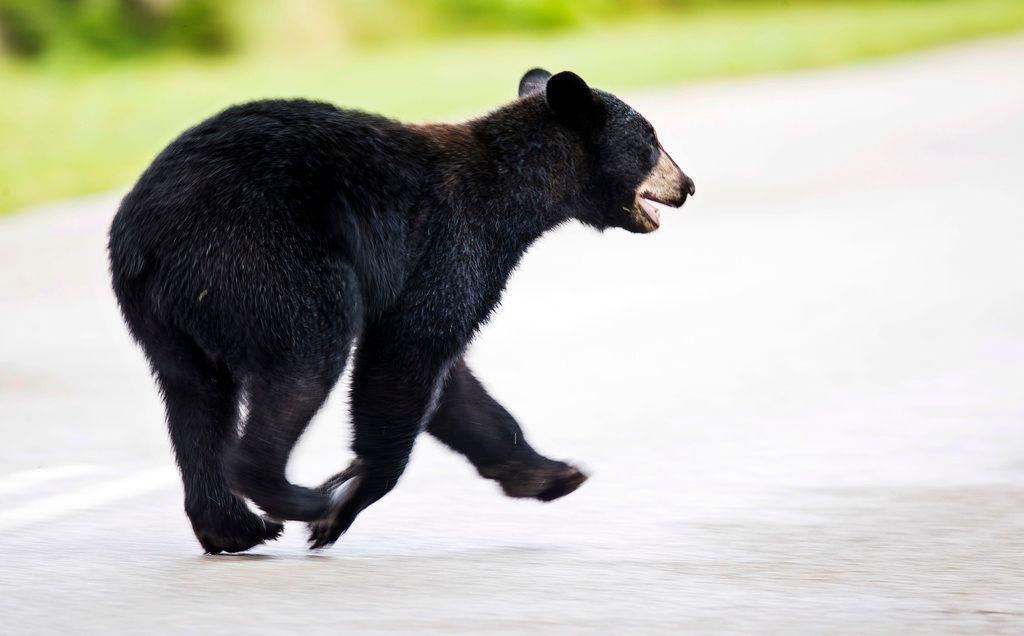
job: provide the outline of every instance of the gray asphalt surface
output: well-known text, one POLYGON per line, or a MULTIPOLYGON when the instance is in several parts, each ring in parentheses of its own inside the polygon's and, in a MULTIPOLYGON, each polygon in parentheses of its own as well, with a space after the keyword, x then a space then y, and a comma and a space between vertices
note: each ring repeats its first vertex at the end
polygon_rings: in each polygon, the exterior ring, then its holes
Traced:
MULTIPOLYGON (((633 96, 630 100, 656 124, 667 148, 697 183, 697 196, 651 237, 565 227, 535 246, 512 281, 502 309, 475 345, 470 358, 487 385, 520 418, 538 449, 587 465, 594 477, 576 493, 551 505, 510 500, 431 439, 421 440, 406 476, 394 493, 362 515, 347 537, 326 553, 307 553, 301 524, 290 525, 281 541, 240 557, 202 557, 186 522, 156 394, 141 355, 128 340, 107 287, 103 237, 117 197, 57 205, 0 223, 0 614, 3 633, 460 633, 899 632, 1019 633, 1024 630, 1024 79, 1024 40, 1010 38, 846 69, 713 84, 633 96)), ((301 445, 292 468, 293 479, 311 484, 348 463, 344 391, 338 390, 301 445)))

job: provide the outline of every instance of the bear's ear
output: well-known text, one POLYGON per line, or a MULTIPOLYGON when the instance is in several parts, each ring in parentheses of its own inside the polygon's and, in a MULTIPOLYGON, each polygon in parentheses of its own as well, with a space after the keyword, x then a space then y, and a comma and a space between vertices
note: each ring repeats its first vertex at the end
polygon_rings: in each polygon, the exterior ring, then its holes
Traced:
POLYGON ((519 84, 518 93, 520 98, 525 97, 531 94, 544 90, 546 83, 552 74, 542 68, 533 68, 525 73, 519 84))
POLYGON ((571 71, 563 71, 550 77, 546 85, 546 101, 549 107, 558 119, 569 125, 580 127, 592 127, 600 124, 602 117, 602 107, 593 92, 583 79, 571 71))

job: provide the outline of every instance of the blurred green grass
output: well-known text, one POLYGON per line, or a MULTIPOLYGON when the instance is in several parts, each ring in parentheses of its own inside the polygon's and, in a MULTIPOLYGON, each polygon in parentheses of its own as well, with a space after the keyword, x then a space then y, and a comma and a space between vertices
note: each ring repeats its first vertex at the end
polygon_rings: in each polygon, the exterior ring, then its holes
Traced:
POLYGON ((533 66, 576 70, 592 84, 615 92, 700 79, 835 65, 987 35, 1024 30, 1024 3, 1020 0, 908 0, 865 2, 841 0, 824 4, 711 5, 680 14, 535 36, 501 35, 453 40, 426 40, 313 55, 257 54, 209 59, 167 56, 93 68, 77 68, 54 62, 29 66, 3 61, 0 70, 0 214, 35 203, 127 186, 165 144, 182 130, 230 104, 261 97, 302 96, 412 120, 471 115, 513 99, 520 73, 533 66))

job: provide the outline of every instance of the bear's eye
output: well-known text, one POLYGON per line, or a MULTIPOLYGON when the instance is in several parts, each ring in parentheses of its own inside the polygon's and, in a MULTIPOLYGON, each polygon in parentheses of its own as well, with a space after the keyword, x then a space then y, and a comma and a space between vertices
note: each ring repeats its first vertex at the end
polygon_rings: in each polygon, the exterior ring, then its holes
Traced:
POLYGON ((649 162, 652 165, 656 165, 660 157, 660 153, 661 151, 659 145, 655 143, 650 147, 649 162))

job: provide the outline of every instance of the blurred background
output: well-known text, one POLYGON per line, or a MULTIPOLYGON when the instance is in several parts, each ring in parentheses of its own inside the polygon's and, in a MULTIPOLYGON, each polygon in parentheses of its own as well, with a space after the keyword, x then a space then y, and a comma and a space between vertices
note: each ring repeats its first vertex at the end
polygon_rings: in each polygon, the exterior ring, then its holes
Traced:
MULTIPOLYGON (((363 634, 1024 633, 1024 0, 291 0, 0 0, 0 632, 23 633, 363 634), (238 556, 202 556, 185 514, 159 396, 112 299, 105 236, 121 196, 156 153, 181 131, 232 103, 263 97, 308 97, 413 121, 474 117, 513 99, 522 73, 534 66, 574 70, 644 113, 698 191, 681 210, 664 210, 660 230, 644 237, 565 224, 533 246, 509 283, 503 303, 467 354, 478 377, 521 422, 534 447, 552 457, 579 462, 592 476, 579 490, 552 504, 508 499, 460 458, 424 436, 398 488, 363 514, 339 544, 321 554, 306 551, 304 525, 290 522, 281 540, 238 556)), ((288 472, 297 483, 315 484, 349 463, 345 377, 298 447, 288 472)))
POLYGON ((982 36, 1011 32, 1024 26, 1024 2, 1013 0, 333 0, 0 0, 0 214, 49 200, 127 186, 155 153, 182 129, 232 103, 259 97, 303 95, 414 120, 467 115, 498 105, 513 95, 514 80, 527 67, 574 68, 593 85, 625 90, 710 78, 842 64, 982 36))

